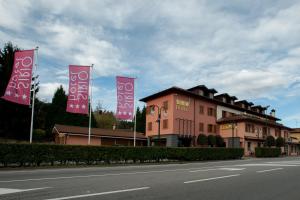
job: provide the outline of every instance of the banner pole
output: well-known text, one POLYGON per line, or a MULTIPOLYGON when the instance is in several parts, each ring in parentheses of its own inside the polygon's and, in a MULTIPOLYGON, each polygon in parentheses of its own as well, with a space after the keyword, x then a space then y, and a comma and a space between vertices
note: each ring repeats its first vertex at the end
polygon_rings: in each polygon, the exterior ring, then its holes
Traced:
POLYGON ((92 72, 94 64, 92 64, 90 70, 90 98, 89 113, 89 126, 88 141, 88 145, 90 145, 91 129, 91 115, 92 111, 91 113, 92 109, 92 72))
MULTIPOLYGON (((137 105, 136 96, 137 96, 136 93, 137 81, 135 81, 134 84, 134 96, 135 94, 134 99, 134 107, 135 111, 134 109, 135 114, 134 121, 134 147, 136 147, 136 128, 137 118, 136 113, 137 115, 137 108, 136 103, 137 105)), ((137 80, 137 78, 136 76, 134 80, 137 80)))
MULTIPOLYGON (((33 84, 33 91, 32 108, 31 117, 30 134, 30 144, 32 143, 33 131, 33 126, 34 114, 35 98, 36 81, 36 77, 32 76, 34 77, 33 84)), ((37 70, 38 64, 38 47, 39 49, 38 45, 35 49, 36 54, 35 55, 35 61, 34 61, 35 63, 34 68, 33 75, 35 75, 37 70)))

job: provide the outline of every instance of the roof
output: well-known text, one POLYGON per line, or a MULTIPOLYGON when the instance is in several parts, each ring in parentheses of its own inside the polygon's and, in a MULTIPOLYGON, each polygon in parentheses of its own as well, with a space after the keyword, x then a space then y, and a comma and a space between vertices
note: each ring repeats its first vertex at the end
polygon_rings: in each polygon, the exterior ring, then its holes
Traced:
POLYGON ((293 128, 291 131, 291 133, 300 133, 300 128, 293 128))
POLYGON ((213 88, 209 89, 204 85, 199 85, 188 89, 186 90, 191 91, 195 89, 201 89, 205 91, 207 91, 213 93, 217 93, 217 91, 213 88))
POLYGON ((208 97, 199 95, 187 90, 175 86, 169 88, 140 99, 140 101, 145 102, 164 96, 171 94, 181 94, 199 99, 209 102, 215 103, 215 104, 224 106, 244 112, 245 112, 256 115, 269 118, 270 119, 276 120, 280 120, 281 119, 272 116, 261 113, 258 113, 252 110, 249 110, 245 108, 239 107, 238 105, 234 105, 227 103, 221 101, 217 99, 212 99, 208 97))
POLYGON ((280 123, 274 122, 276 121, 261 119, 257 117, 243 114, 240 115, 236 115, 223 118, 222 118, 218 120, 217 119, 217 123, 223 124, 224 123, 228 123, 244 121, 248 121, 257 123, 270 125, 273 126, 290 130, 292 130, 291 128, 287 127, 280 123))
MULTIPOLYGON (((109 137, 116 137, 129 138, 133 138, 134 133, 132 130, 122 129, 115 129, 117 130, 109 129, 91 128, 91 134, 92 136, 109 137)), ((56 124, 55 125, 52 132, 55 133, 58 131, 60 133, 64 133, 78 135, 88 135, 88 127, 73 126, 56 124)), ((136 138, 139 139, 147 139, 143 133, 137 132, 136 133, 136 138)))
POLYGON ((248 100, 241 100, 239 101, 234 102, 237 104, 243 103, 242 104, 253 106, 251 105, 255 105, 251 102, 246 101, 248 100))

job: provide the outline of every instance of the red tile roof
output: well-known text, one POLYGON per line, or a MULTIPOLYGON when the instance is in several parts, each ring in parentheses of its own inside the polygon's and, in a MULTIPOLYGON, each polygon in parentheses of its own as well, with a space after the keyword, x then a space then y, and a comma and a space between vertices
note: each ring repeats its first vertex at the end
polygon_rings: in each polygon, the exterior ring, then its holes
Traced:
POLYGON ((282 124, 276 122, 272 120, 268 120, 262 119, 254 116, 242 114, 240 115, 235 115, 219 119, 217 122, 221 124, 225 123, 229 123, 243 121, 247 121, 254 122, 262 124, 265 124, 281 128, 286 128, 284 129, 292 130, 291 128, 287 127, 282 124))

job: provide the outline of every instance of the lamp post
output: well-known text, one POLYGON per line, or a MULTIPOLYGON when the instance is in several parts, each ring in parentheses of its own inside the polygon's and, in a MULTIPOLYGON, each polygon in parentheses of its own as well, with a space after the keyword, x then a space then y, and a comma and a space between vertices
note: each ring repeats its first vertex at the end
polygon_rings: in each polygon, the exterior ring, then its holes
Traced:
POLYGON ((160 131, 161 117, 161 110, 165 108, 164 107, 160 107, 157 105, 150 105, 150 108, 154 107, 153 108, 157 107, 158 111, 158 116, 156 121, 158 124, 158 140, 157 144, 159 144, 160 140, 160 131))

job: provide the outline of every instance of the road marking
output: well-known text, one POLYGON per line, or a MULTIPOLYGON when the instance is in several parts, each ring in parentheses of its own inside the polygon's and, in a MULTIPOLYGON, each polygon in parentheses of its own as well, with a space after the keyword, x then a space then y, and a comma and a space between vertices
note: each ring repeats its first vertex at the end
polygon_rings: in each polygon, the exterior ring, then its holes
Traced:
POLYGON ((213 168, 211 169, 202 169, 190 171, 188 171, 192 173, 196 172, 200 172, 213 171, 221 170, 230 171, 240 171, 246 169, 244 168, 213 168))
POLYGON ((280 164, 264 163, 258 163, 256 164, 248 164, 234 165, 237 166, 241 166, 239 167, 248 166, 272 166, 277 167, 275 166, 280 167, 293 167, 300 166, 300 165, 286 164, 280 164))
POLYGON ((222 179, 231 177, 240 176, 240 174, 233 174, 235 175, 230 175, 226 176, 216 177, 204 179, 195 180, 183 182, 186 184, 198 182, 209 181, 211 180, 222 179))
POLYGON ((40 188, 24 189, 16 189, 4 188, 0 188, 0 195, 8 194, 13 193, 24 192, 36 190, 40 190, 49 188, 51 187, 42 187, 44 188, 40 188))
POLYGON ((136 188, 120 190, 111 191, 98 193, 87 194, 83 195, 69 196, 57 198, 49 199, 46 200, 60 200, 73 199, 86 197, 97 196, 110 194, 119 193, 135 191, 141 190, 145 190, 151 188, 149 187, 142 187, 140 188, 136 188))
POLYGON ((276 168, 267 170, 255 171, 258 173, 262 173, 272 171, 281 170, 284 168, 276 168))

